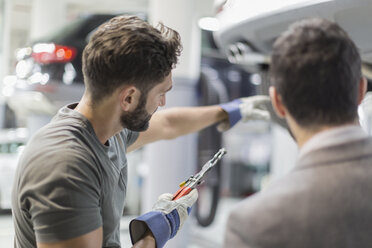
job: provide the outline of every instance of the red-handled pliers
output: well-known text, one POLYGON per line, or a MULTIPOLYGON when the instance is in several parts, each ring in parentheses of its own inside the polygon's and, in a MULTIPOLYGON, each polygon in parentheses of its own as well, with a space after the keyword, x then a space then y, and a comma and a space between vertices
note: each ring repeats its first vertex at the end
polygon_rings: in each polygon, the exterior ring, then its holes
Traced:
POLYGON ((192 176, 190 176, 187 180, 183 182, 179 185, 180 187, 173 197, 173 200, 176 200, 187 194, 198 185, 202 183, 203 182, 202 180, 207 172, 221 159, 223 155, 227 153, 225 148, 221 148, 214 156, 213 158, 204 164, 202 168, 196 175, 192 176))

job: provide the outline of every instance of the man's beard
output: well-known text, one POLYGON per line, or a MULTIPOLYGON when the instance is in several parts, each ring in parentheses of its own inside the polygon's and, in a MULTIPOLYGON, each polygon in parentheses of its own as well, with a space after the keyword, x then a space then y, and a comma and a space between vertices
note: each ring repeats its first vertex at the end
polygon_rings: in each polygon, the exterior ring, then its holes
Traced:
POLYGON ((145 97, 144 95, 146 94, 141 94, 138 105, 134 111, 132 112, 123 113, 120 118, 120 119, 122 126, 130 130, 139 132, 147 130, 149 126, 149 122, 153 114, 149 114, 146 109, 146 105, 147 93, 145 97))

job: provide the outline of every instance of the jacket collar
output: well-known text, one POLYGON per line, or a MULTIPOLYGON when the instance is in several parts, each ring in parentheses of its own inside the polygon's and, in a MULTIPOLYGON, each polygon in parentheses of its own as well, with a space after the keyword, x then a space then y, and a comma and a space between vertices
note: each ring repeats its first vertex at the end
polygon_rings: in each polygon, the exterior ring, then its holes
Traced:
POLYGON ((346 125, 348 126, 343 126, 324 131, 316 135, 303 145, 300 151, 295 170, 302 168, 335 163, 339 163, 346 160, 357 159, 364 156, 372 156, 372 139, 364 132, 360 126, 356 125, 346 125))

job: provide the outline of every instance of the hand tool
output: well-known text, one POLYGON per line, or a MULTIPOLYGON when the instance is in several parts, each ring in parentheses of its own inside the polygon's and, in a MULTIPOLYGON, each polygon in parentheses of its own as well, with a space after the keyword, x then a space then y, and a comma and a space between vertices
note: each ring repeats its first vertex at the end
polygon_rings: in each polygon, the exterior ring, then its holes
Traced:
POLYGON ((187 180, 183 182, 179 185, 180 187, 173 197, 173 200, 176 200, 189 193, 190 191, 203 182, 203 179, 205 175, 222 157, 224 155, 227 153, 225 148, 221 148, 213 157, 213 158, 204 164, 202 168, 197 174, 190 176, 187 180))

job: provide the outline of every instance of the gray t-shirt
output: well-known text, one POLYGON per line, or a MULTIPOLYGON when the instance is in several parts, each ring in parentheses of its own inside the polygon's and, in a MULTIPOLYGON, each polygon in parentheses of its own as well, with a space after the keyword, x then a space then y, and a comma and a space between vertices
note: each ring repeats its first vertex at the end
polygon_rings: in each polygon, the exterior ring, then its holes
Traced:
POLYGON ((36 247, 36 242, 50 242, 70 239, 90 232, 101 226, 103 227, 103 247, 120 247, 120 218, 123 212, 127 181, 127 168, 126 149, 138 138, 138 133, 126 129, 109 139, 105 145, 101 144, 97 137, 91 124, 85 117, 76 111, 72 110, 75 106, 70 106, 62 108, 49 124, 39 130, 28 143, 20 158, 13 187, 12 200, 13 219, 15 227, 16 247, 23 248, 36 247))

